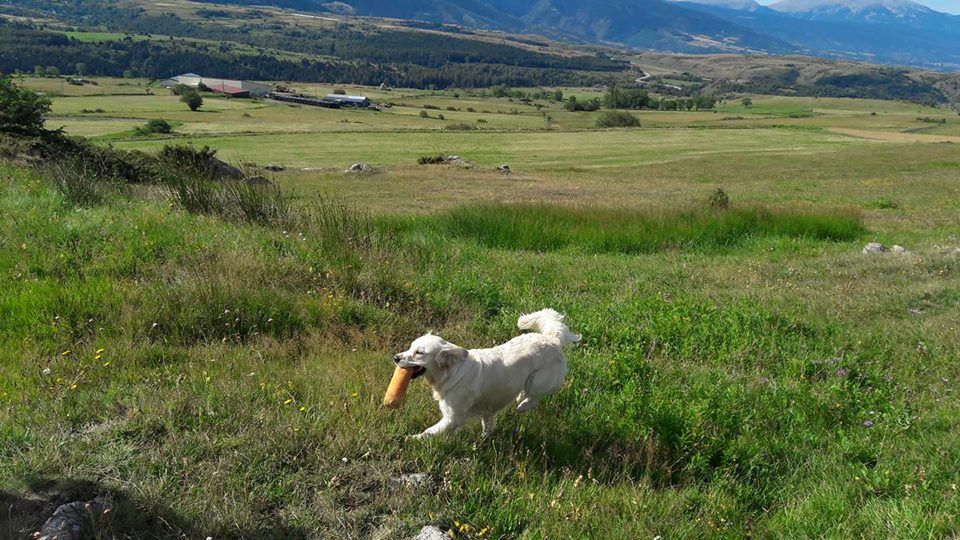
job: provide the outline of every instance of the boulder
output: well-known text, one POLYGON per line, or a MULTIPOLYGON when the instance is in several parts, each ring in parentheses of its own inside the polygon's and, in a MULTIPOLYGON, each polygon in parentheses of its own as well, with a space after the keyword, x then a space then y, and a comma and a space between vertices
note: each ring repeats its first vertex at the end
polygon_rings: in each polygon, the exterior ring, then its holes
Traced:
POLYGON ((862 251, 863 254, 870 254, 885 253, 889 251, 886 246, 878 242, 871 242, 866 244, 862 251))
POLYGON ((513 173, 512 172, 510 168, 508 164, 502 164, 497 167, 498 171, 502 174, 508 175, 513 173))
POLYGON ((344 172, 349 173, 367 173, 367 174, 376 172, 376 170, 371 166, 363 162, 359 162, 352 165, 344 172))
POLYGON ((103 497, 99 497, 89 501, 77 501, 59 506, 38 532, 34 534, 34 538, 41 540, 81 540, 91 536, 95 524, 94 520, 102 520, 104 515, 110 511, 111 503, 109 499, 103 497))
POLYGON ((465 159, 459 156, 453 155, 448 156, 444 156, 442 160, 444 164, 453 165, 466 168, 471 168, 476 164, 473 162, 465 159))
POLYGON ((423 527, 414 539, 415 540, 449 540, 449 538, 440 528, 430 525, 423 527))
POLYGON ((898 245, 894 245, 891 249, 891 252, 897 254, 901 254, 906 253, 907 250, 902 246, 898 245))
POLYGON ((391 489, 395 489, 408 488, 414 490, 429 489, 433 487, 434 483, 430 475, 426 473, 411 473, 401 475, 397 477, 391 477, 389 482, 391 489))

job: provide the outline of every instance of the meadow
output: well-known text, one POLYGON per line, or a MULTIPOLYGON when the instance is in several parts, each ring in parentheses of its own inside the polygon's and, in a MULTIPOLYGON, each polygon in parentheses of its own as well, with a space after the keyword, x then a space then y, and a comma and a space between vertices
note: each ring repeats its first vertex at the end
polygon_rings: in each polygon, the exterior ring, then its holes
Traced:
POLYGON ((642 129, 594 129, 595 113, 570 113, 544 101, 541 110, 500 98, 395 89, 387 111, 330 111, 210 97, 198 114, 166 95, 56 97, 50 122, 120 149, 153 151, 173 142, 212 146, 229 161, 284 165, 284 172, 263 171, 288 199, 289 209, 259 223, 235 215, 190 211, 172 188, 159 184, 105 185, 96 199, 72 203, 44 171, 9 162, 0 169, 0 348, 0 499, 9 510, 0 522, 0 537, 22 537, 33 531, 57 502, 110 493, 116 509, 98 521, 102 538, 410 538, 425 524, 437 525, 455 538, 939 538, 960 535, 960 432, 957 428, 960 344, 960 155, 948 138, 957 116, 949 111, 889 102, 753 96, 752 108, 732 99, 715 112, 639 112, 642 129), (379 406, 395 353, 429 329, 466 348, 490 346, 515 335, 518 315, 547 306, 563 311, 584 342, 570 353, 571 371, 565 387, 528 415, 504 412, 496 435, 482 439, 477 425, 443 441, 404 441, 439 416, 426 386, 415 380, 403 409, 392 413, 379 406), (128 124, 155 117, 177 122, 173 136, 134 136, 128 124), (428 488, 393 487, 390 478, 417 471, 430 475, 428 488), (454 153, 476 165, 419 165, 418 157, 454 153), (906 246, 907 253, 861 254, 870 240, 906 246), (928 116, 944 116, 943 133, 913 132, 928 116), (360 160, 378 167, 376 174, 346 174, 343 169, 360 160), (423 103, 436 104, 447 120, 419 118, 423 103), (447 122, 468 120, 483 127, 475 131, 444 130, 447 122), (716 203, 718 187, 730 204, 716 203))

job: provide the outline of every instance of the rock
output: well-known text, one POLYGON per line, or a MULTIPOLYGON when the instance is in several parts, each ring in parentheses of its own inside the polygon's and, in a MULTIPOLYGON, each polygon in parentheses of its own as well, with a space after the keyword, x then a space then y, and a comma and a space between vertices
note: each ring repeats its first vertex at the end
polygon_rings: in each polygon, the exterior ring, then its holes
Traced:
POLYGON ((433 480, 428 473, 413 473, 397 476, 399 477, 391 477, 389 482, 391 489, 395 489, 408 488, 414 490, 431 489, 434 484, 433 480))
POLYGON ((237 167, 229 164, 215 157, 210 157, 209 164, 210 169, 217 177, 224 178, 240 179, 244 177, 243 171, 237 167))
POLYGON ((268 164, 263 167, 266 170, 276 172, 284 171, 285 167, 281 165, 270 163, 272 164, 268 164))
POLYGON ((893 245, 890 251, 896 254, 901 254, 906 253, 907 250, 902 246, 898 245, 893 245))
POLYGON ((367 173, 367 174, 376 172, 376 170, 371 166, 363 162, 359 162, 352 165, 344 172, 349 173, 367 173))
POLYGON ((415 540, 449 540, 449 538, 440 528, 430 525, 423 527, 414 539, 415 540))
POLYGON ((78 501, 62 505, 55 510, 53 514, 44 524, 41 529, 34 537, 39 540, 79 540, 91 536, 95 524, 93 520, 101 521, 104 515, 111 510, 111 502, 106 497, 98 497, 90 501, 78 501))
POLYGON ((505 164, 500 164, 497 168, 498 171, 503 174, 508 175, 512 173, 511 169, 510 169, 509 165, 505 164))
POLYGON ((882 244, 878 242, 870 242, 863 248, 862 253, 865 254, 884 253, 888 251, 888 248, 882 244))
POLYGON ((443 157, 443 163, 445 164, 458 166, 466 168, 471 168, 476 164, 473 162, 465 159, 459 156, 453 155, 443 157))

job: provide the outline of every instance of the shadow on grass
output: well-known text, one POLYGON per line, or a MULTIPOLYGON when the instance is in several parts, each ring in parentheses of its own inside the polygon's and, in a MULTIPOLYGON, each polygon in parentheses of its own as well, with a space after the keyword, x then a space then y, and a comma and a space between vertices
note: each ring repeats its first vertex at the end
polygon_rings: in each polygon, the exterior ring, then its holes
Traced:
POLYGON ((139 500, 123 491, 107 487, 99 483, 85 480, 37 478, 26 481, 28 491, 23 495, 0 490, 0 538, 32 538, 33 533, 38 531, 60 505, 103 497, 110 499, 110 512, 96 518, 90 538, 135 538, 139 539, 204 538, 211 536, 218 539, 229 538, 295 539, 308 537, 308 530, 272 522, 266 517, 262 526, 256 530, 225 529, 221 526, 213 526, 208 529, 203 529, 178 515, 172 508, 139 500))

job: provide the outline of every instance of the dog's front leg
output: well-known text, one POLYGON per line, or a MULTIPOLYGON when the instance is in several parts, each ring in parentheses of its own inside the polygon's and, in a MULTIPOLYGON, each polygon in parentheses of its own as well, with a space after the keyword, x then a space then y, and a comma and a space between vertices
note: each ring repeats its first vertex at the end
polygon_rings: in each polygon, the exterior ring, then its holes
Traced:
POLYGON ((460 423, 455 421, 453 418, 444 417, 434 425, 428 428, 423 432, 417 435, 411 437, 415 439, 420 439, 437 436, 452 432, 460 427, 460 423))

